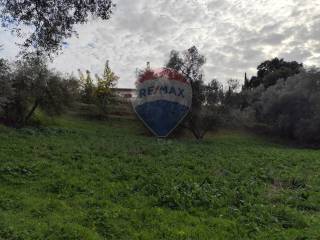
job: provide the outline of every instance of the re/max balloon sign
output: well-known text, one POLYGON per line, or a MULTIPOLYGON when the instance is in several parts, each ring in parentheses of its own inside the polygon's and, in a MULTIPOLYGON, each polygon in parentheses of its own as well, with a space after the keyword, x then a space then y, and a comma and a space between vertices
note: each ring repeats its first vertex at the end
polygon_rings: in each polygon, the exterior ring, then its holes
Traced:
POLYGON ((136 83, 137 91, 137 97, 133 102, 133 106, 136 113, 148 128, 158 137, 167 137, 180 123, 190 110, 192 99, 192 91, 190 83, 179 73, 171 69, 163 68, 165 69, 151 70, 147 70, 141 75, 136 83))

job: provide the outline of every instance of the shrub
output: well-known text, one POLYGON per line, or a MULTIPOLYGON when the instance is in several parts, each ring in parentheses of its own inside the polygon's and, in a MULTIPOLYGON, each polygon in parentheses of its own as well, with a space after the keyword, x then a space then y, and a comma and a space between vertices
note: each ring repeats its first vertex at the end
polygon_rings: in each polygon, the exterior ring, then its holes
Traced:
POLYGON ((6 60, 2 59, 0 59, 0 114, 3 113, 4 109, 4 108, 8 103, 9 105, 10 100, 13 95, 14 91, 12 84, 12 81, 10 72, 10 68, 9 64, 6 60))
POLYGON ((286 81, 280 80, 274 85, 263 91, 257 99, 253 101, 251 106, 256 110, 256 119, 260 122, 265 123, 272 127, 274 132, 279 135, 298 140, 301 142, 311 144, 320 144, 320 72, 314 69, 304 71, 287 79, 286 81))
POLYGON ((47 114, 52 116, 53 115, 61 114, 73 101, 76 95, 77 83, 75 79, 63 77, 60 73, 55 72, 48 69, 45 59, 42 59, 35 55, 31 55, 24 59, 12 64, 12 71, 7 71, 7 73, 1 75, 0 84, 6 86, 6 88, 1 88, 0 96, 1 100, 1 117, 2 121, 8 124, 16 126, 24 126, 31 118, 37 109, 40 109, 47 114))

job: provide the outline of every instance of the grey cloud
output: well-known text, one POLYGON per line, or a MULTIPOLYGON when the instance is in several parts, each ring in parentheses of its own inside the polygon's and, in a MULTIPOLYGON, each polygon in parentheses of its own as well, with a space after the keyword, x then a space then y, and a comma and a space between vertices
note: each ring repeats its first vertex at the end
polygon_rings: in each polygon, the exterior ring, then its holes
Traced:
POLYGON ((260 31, 261 34, 267 34, 271 32, 277 32, 283 23, 283 21, 278 22, 274 23, 273 23, 263 26, 260 31))
POLYGON ((282 41, 289 37, 288 35, 284 34, 277 33, 274 33, 267 35, 264 37, 263 37, 261 42, 264 44, 273 45, 278 45, 282 43, 282 41))
MULTIPOLYGON (((204 68, 207 80, 216 77, 223 81, 231 77, 242 79, 245 71, 253 75, 257 65, 262 61, 275 56, 283 57, 294 60, 320 64, 318 55, 320 51, 320 2, 313 0, 293 0, 289 1, 269 0, 162 0, 153 1, 145 0, 116 0, 117 7, 111 19, 107 22, 94 20, 85 25, 77 26, 80 38, 67 39, 68 48, 64 49, 64 53, 58 56, 52 65, 63 72, 75 72, 79 67, 83 70, 88 69, 95 73, 102 73, 104 61, 109 58, 112 69, 120 76, 119 87, 134 87, 135 69, 145 67, 145 62, 150 60, 152 67, 161 67, 167 59, 172 49, 183 50, 195 44, 206 57, 207 63, 204 68)), ((7 41, 5 48, 13 49, 11 43, 13 38, 0 32, 0 42, 7 41)), ((4 56, 12 56, 16 50, 3 50, 4 56)))
POLYGON ((309 57, 313 55, 312 54, 309 50, 303 48, 297 47, 289 51, 283 52, 285 53, 280 53, 280 57, 284 58, 284 59, 293 61, 294 60, 298 60, 303 62, 304 61, 309 57))

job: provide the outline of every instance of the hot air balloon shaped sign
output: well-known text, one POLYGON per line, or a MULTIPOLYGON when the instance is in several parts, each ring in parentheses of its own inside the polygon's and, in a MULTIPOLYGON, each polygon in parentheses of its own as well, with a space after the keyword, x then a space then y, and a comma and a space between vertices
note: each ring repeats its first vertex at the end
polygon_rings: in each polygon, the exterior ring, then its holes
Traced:
POLYGON ((188 113, 191 107, 192 99, 192 89, 190 83, 185 79, 183 75, 172 69, 165 68, 155 70, 147 69, 144 73, 140 75, 136 83, 137 96, 133 101, 133 108, 138 116, 152 133, 159 137, 167 137, 182 121, 188 113))

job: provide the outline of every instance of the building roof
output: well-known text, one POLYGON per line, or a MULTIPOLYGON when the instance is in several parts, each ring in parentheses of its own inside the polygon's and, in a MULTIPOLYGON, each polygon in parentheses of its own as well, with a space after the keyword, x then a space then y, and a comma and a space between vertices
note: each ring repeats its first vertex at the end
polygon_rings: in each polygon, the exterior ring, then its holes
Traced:
POLYGON ((137 89, 133 88, 112 88, 113 90, 120 91, 134 91, 137 89))

